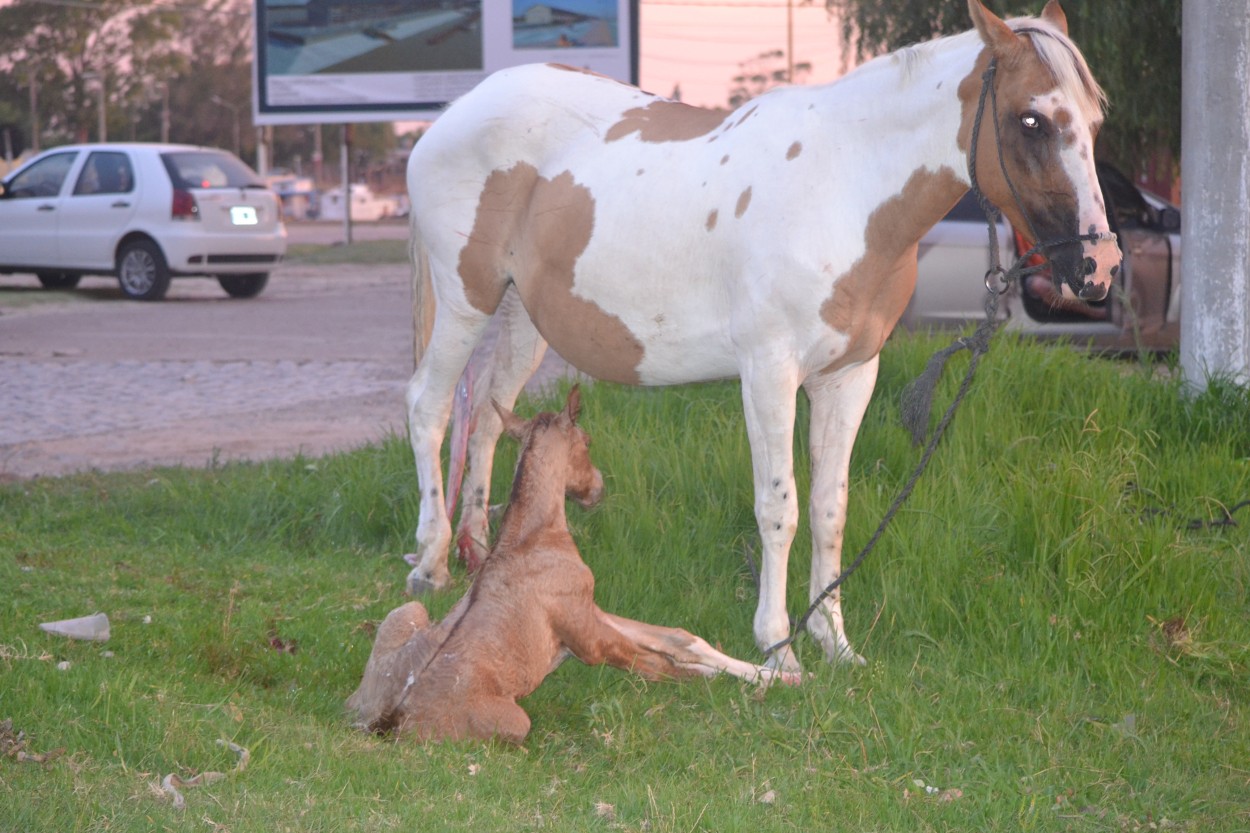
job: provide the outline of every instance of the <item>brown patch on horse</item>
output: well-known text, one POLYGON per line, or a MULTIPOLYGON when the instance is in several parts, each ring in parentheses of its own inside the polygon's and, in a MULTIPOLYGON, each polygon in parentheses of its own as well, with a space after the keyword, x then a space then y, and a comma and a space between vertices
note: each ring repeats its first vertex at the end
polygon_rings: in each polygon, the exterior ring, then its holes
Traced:
POLYGON ((540 176, 534 166, 519 162, 510 169, 491 173, 483 188, 469 240, 460 254, 459 270, 467 299, 479 311, 493 315, 510 281, 514 283, 541 334, 561 355, 597 378, 638 385, 638 367, 645 355, 642 344, 617 317, 574 293, 574 267, 588 245, 594 228, 595 202, 592 194, 566 171, 551 179, 540 176))
POLYGON ((868 360, 880 351, 913 294, 916 279, 918 242, 926 230, 942 217, 967 189, 952 170, 943 167, 936 173, 921 169, 913 173, 900 193, 882 203, 870 216, 865 232, 865 254, 834 282, 833 293, 821 306, 820 317, 833 329, 848 336, 847 348, 823 372, 831 372, 847 365, 868 360))
POLYGON ((748 186, 739 196, 735 208, 735 218, 740 218, 744 215, 750 204, 752 195, 752 189, 748 186))
POLYGON ((802 145, 800 141, 795 141, 790 146, 787 151, 785 158, 789 161, 798 157, 802 151, 802 145))
POLYGON ((691 140, 709 134, 724 122, 730 112, 720 109, 702 108, 664 99, 657 99, 644 107, 633 108, 624 112, 620 120, 611 126, 605 135, 605 142, 614 142, 636 132, 640 141, 653 143, 691 140))
POLYGON ((708 214, 706 225, 705 223, 707 231, 712 231, 716 226, 718 218, 718 210, 714 209, 708 214))

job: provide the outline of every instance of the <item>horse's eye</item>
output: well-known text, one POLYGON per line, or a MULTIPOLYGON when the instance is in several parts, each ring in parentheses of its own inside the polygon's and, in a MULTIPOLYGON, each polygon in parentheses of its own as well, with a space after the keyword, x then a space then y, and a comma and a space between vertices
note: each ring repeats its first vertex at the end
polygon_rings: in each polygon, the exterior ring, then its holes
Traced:
POLYGON ((1035 132, 1040 130, 1043 125, 1043 117, 1038 113, 1031 111, 1027 111, 1020 116, 1020 123, 1023 129, 1027 132, 1035 132))

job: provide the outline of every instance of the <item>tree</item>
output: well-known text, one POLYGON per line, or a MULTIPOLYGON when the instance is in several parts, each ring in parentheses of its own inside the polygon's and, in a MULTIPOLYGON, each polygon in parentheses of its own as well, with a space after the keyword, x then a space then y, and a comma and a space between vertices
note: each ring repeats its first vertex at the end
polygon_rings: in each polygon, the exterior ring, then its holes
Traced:
POLYGON ((812 68, 809 62, 795 63, 793 67, 795 78, 789 78, 789 68, 786 62, 786 54, 782 49, 761 52, 756 57, 739 63, 740 72, 733 79, 728 102, 731 109, 737 107, 746 101, 759 95, 772 87, 788 83, 797 83, 800 78, 810 74, 812 68))
MULTIPOLYGON (((1062 0, 1070 32, 1110 100, 1106 122, 1099 136, 1099 155, 1132 173, 1145 174, 1161 165, 1170 179, 1180 155, 1181 4, 1180 0, 1062 0)), ((973 25, 967 11, 967 0, 825 0, 827 9, 841 17, 845 42, 854 44, 857 57, 866 58, 913 43, 969 29, 973 25)), ((1044 0, 992 0, 986 4, 999 15, 1037 14, 1044 0)))

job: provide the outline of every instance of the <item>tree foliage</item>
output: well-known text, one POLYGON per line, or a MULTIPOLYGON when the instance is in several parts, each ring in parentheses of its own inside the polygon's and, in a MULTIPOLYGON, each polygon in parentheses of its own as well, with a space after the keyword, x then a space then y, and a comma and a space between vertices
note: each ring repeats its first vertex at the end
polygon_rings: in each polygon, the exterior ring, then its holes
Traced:
MULTIPOLYGON (((1062 0, 1071 35, 1109 96, 1110 106, 1099 140, 1099 155, 1132 172, 1145 172, 1161 162, 1173 167, 1179 158, 1181 69, 1181 0, 1062 0)), ((842 19, 844 39, 862 59, 938 36, 968 30, 972 25, 965 0, 826 0, 826 7, 842 19)), ((1039 14, 1044 0, 988 0, 987 6, 999 16, 1039 14)))

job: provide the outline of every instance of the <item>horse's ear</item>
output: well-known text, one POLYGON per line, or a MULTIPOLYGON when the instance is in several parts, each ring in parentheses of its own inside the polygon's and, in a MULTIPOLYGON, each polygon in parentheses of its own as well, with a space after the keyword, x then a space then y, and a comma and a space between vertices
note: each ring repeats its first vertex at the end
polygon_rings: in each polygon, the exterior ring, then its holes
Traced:
POLYGON ((578 418, 580 414, 581 403, 580 398, 580 384, 574 384, 569 392, 566 404, 565 412, 570 422, 576 424, 578 418))
POLYGON ((1041 19, 1047 21, 1066 36, 1068 33, 1068 27, 1066 15, 1057 0, 1050 0, 1047 4, 1040 15, 1041 19))
POLYGON ((523 437, 527 422, 499 404, 493 397, 490 402, 502 420, 504 431, 513 438, 519 440, 523 437))
POLYGON ((998 17, 991 12, 978 0, 968 0, 969 9, 973 22, 983 41, 990 49, 993 54, 1000 57, 1005 57, 1020 46, 1018 37, 1014 31, 998 17))

